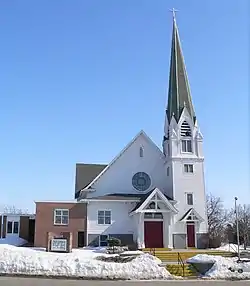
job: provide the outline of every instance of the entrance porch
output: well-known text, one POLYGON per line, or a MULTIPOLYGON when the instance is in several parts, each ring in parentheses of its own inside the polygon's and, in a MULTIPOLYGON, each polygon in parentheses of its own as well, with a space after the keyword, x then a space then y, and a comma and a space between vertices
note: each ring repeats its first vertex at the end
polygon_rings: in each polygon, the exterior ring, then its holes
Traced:
POLYGON ((173 219, 174 215, 178 212, 174 205, 173 201, 171 202, 160 190, 156 188, 145 196, 144 200, 142 200, 130 214, 133 218, 135 223, 136 229, 136 235, 138 247, 139 249, 148 248, 173 248, 172 229, 173 223, 173 219))

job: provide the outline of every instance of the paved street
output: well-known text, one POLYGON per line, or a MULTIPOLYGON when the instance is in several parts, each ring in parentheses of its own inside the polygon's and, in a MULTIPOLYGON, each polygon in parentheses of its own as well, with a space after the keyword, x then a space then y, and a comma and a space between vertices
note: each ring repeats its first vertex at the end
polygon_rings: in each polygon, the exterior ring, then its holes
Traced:
POLYGON ((237 285, 242 286, 249 286, 250 282, 248 281, 231 281, 233 282, 227 281, 193 281, 195 280, 189 281, 142 281, 138 282, 132 281, 94 281, 72 280, 60 280, 62 279, 56 280, 49 279, 29 278, 20 278, 0 277, 0 285, 3 286, 48 286, 46 285, 55 286, 145 286, 143 285, 150 286, 182 286, 233 286, 237 285))

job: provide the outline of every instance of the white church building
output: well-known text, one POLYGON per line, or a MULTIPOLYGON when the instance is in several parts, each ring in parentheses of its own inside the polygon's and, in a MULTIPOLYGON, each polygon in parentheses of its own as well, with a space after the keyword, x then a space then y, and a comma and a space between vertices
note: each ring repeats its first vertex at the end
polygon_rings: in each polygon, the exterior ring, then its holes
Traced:
POLYGON ((112 237, 120 238, 124 244, 136 244, 139 249, 146 248, 207 248, 207 222, 204 171, 203 138, 195 114, 177 26, 175 18, 173 18, 173 27, 169 81, 168 101, 165 113, 165 124, 162 150, 157 146, 144 131, 140 131, 116 157, 108 165, 88 164, 76 164, 76 176, 75 197, 79 203, 87 203, 87 245, 100 246, 107 246, 107 238, 112 237))

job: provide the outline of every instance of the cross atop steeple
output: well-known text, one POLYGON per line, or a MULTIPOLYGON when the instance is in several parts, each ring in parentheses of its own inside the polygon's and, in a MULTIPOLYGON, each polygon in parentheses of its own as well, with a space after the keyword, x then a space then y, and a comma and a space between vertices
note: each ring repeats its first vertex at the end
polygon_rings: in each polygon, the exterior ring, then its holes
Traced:
POLYGON ((175 13, 179 11, 174 8, 173 8, 168 10, 171 12, 172 12, 174 22, 176 20, 175 13))

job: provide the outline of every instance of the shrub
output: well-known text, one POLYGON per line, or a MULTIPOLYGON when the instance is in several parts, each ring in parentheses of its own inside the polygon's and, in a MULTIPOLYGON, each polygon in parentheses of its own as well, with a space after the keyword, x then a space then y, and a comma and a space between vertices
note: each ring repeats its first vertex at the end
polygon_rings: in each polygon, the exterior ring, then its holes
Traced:
POLYGON ((117 239, 119 238, 110 237, 107 241, 109 247, 113 249, 113 253, 115 253, 115 247, 120 246, 121 246, 121 240, 117 239))

